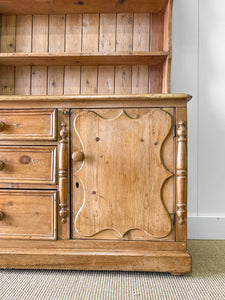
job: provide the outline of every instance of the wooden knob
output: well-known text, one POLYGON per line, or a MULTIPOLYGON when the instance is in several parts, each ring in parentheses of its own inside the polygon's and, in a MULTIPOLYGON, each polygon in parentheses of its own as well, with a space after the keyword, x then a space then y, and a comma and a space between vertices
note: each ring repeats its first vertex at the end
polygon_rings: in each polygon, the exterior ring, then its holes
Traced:
POLYGON ((5 127, 5 123, 2 121, 0 121, 0 132, 2 132, 3 131, 5 127))
POLYGON ((72 155, 72 159, 75 161, 83 161, 84 159, 84 153, 82 152, 74 152, 72 155))
POLYGON ((4 214, 1 210, 0 212, 0 221, 3 220, 4 216, 4 214))
POLYGON ((1 171, 4 167, 4 162, 0 160, 0 169, 1 171))

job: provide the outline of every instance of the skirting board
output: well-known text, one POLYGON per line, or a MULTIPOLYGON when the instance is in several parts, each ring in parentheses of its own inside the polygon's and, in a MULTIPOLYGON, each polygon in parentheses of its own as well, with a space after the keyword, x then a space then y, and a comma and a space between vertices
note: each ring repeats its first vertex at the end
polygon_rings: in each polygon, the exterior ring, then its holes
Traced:
POLYGON ((225 216, 221 217, 198 216, 197 216, 189 216, 188 219, 188 238, 191 239, 201 239, 220 240, 224 240, 225 238, 225 216))

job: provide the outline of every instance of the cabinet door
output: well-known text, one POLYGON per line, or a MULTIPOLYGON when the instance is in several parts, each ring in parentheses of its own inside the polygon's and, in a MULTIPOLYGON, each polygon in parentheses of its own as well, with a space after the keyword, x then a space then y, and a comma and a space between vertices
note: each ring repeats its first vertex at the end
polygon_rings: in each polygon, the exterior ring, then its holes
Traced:
POLYGON ((149 108, 147 109, 119 109, 73 110, 72 119, 72 205, 72 238, 79 239, 90 239, 163 240, 175 240, 173 223, 172 219, 174 208, 174 168, 173 109, 149 108))

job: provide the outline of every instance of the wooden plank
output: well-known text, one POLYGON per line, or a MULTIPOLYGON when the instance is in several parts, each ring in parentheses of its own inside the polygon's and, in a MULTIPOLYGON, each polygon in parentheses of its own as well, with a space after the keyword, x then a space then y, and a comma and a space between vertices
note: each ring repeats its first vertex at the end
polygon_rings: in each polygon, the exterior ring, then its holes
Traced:
POLYGON ((0 108, 2 109, 13 108, 17 109, 22 107, 27 108, 86 108, 109 108, 116 107, 114 108, 129 107, 185 107, 186 103, 191 99, 191 96, 183 94, 160 94, 138 95, 126 94, 128 95, 87 95, 59 96, 56 95, 52 96, 0 96, 0 108))
MULTIPOLYGON (((81 52, 81 43, 82 23, 82 16, 81 14, 77 14, 71 15, 71 14, 66 16, 66 52, 78 51, 81 52)), ((80 67, 74 66, 65 66, 64 85, 64 94, 66 95, 79 94, 80 92, 80 67)))
POLYGON ((122 63, 128 65, 135 64, 139 65, 144 64, 156 65, 161 64, 165 61, 168 56, 168 52, 157 51, 155 52, 129 52, 125 51, 119 52, 111 52, 107 54, 105 53, 103 54, 99 52, 86 53, 82 53, 78 52, 74 53, 57 52, 53 53, 40 53, 42 52, 34 53, 0 53, 0 65, 15 66, 34 65, 38 66, 43 65, 56 65, 54 66, 63 65, 94 65, 98 64, 107 65, 117 65, 122 63))
POLYGON ((82 23, 82 14, 70 14, 66 15, 66 38, 65 51, 68 52, 80 52, 81 50, 81 43, 82 23))
MULTIPOLYGON (((116 31, 116 14, 101 14, 100 17, 100 27, 99 48, 99 52, 104 53, 111 53, 115 51, 116 43, 115 39, 116 31)), ((114 94, 115 76, 115 67, 113 66, 104 66, 100 65, 98 71, 98 93, 101 94, 114 94)), ((115 63, 115 61, 112 62, 115 63)))
POLYGON ((144 13, 145 12, 159 12, 165 9, 167 4, 168 0, 150 0, 139 0, 137 5, 137 0, 122 1, 118 2, 118 0, 105 1, 99 0, 94 0, 75 2, 71 0, 64 1, 60 0, 51 0, 47 1, 33 0, 32 2, 27 0, 20 0, 20 3, 16 0, 7 1, 3 0, 0 0, 1 14, 42 14, 79 13, 85 12, 88 13, 96 13, 96 11, 104 13, 127 12, 131 12, 135 11, 144 13))
POLYGON ((160 14, 152 14, 151 17, 151 27, 150 38, 151 36, 150 45, 150 50, 153 51, 161 51, 163 50, 164 42, 164 14, 162 13, 158 13, 160 14))
MULTIPOLYGON (((125 13, 127 14, 121 14, 121 13, 117 15, 117 27, 116 46, 116 50, 117 52, 122 51, 132 51, 133 49, 133 14, 125 13)), ((116 66, 115 75, 115 93, 118 94, 124 94, 131 93, 131 68, 132 67, 123 65, 124 66, 116 66)))
POLYGON ((162 79, 163 73, 163 66, 159 65, 160 66, 150 66, 149 73, 149 92, 152 93, 162 93, 162 87, 163 77, 162 79))
POLYGON ((117 19, 116 46, 116 51, 132 51, 133 49, 133 22, 134 22, 133 18, 133 14, 128 13, 126 14, 119 14, 117 15, 117 19))
MULTIPOLYGON (((49 17, 46 15, 34 15, 33 18, 33 26, 32 47, 32 51, 35 52, 47 52, 48 50, 48 29, 49 17)), ((31 83, 31 94, 34 95, 46 95, 47 93, 47 67, 43 66, 34 66, 32 68, 31 83)), ((40 61, 39 64, 40 65, 40 61)))
POLYGON ((42 249, 46 248, 57 249, 72 249, 76 250, 80 249, 95 250, 99 249, 106 250, 110 251, 116 248, 119 252, 120 250, 135 251, 157 251, 162 249, 162 247, 167 251, 186 251, 186 244, 185 242, 149 241, 132 241, 132 243, 129 241, 117 241, 116 246, 114 240, 71 240, 73 239, 67 240, 57 240, 53 243, 50 241, 43 241, 37 240, 33 241, 29 241, 13 240, 5 239, 1 241, 1 248, 15 248, 19 249, 21 248, 25 249, 33 247, 37 249, 37 248, 42 249))
POLYGON ((105 250, 88 251, 83 249, 82 250, 73 250, 71 249, 66 251, 61 249, 58 250, 49 248, 47 249, 37 249, 33 248, 29 249, 16 249, 5 248, 0 251, 0 268, 11 268, 24 269, 24 267, 31 269, 59 269, 82 270, 113 270, 134 271, 171 272, 175 275, 179 275, 191 272, 191 257, 188 253, 181 251, 125 251, 107 250, 107 255, 105 250))
MULTIPOLYGON (((83 35, 82 52, 93 52, 93 51, 97 52, 98 51, 98 47, 99 25, 99 14, 83 14, 83 35)), ((84 94, 97 94, 98 92, 98 74, 97 67, 95 66, 84 66, 83 68, 82 66, 81 81, 81 93, 84 94)), ((96 61, 95 64, 96 66, 96 61)))
POLYGON ((115 72, 115 67, 113 66, 99 66, 98 71, 98 94, 114 94, 115 90, 115 80, 114 76, 115 72))
POLYGON ((150 35, 150 14, 147 13, 141 14, 134 13, 134 24, 133 43, 133 51, 149 51, 150 35))
POLYGON ((14 52, 15 52, 16 42, 15 36, 16 30, 16 16, 2 16, 1 25, 1 52, 7 53, 14 52))
POLYGON ((97 67, 89 66, 84 66, 82 67, 81 80, 81 94, 97 94, 98 92, 98 86, 97 79, 98 69, 97 67))
POLYGON ((33 18, 33 26, 32 45, 32 52, 47 52, 48 50, 48 23, 49 19, 48 15, 34 15, 33 18))
POLYGON ((31 89, 31 95, 46 95, 47 93, 47 67, 43 66, 37 67, 39 66, 34 66, 33 68, 32 66, 32 70, 31 89))
MULTIPOLYGON (((16 39, 15 35, 16 31, 16 16, 2 16, 1 25, 1 52, 7 53, 11 52, 15 52, 15 47, 16 39)), ((15 68, 6 66, 0 68, 0 94, 5 95, 12 95, 14 94, 15 86, 15 68)))
POLYGON ((81 75, 80 72, 80 67, 78 66, 65 66, 64 85, 64 95, 71 95, 80 94, 80 79, 81 75))
MULTIPOLYGON (((32 18, 31 14, 26 16, 17 16, 16 35, 16 52, 31 52, 31 44, 32 22, 32 18)), ((15 72, 15 94, 18 95, 29 95, 30 93, 30 89, 31 83, 30 85, 31 77, 31 67, 29 66, 22 66, 20 67, 16 67, 15 72)))
POLYGON ((31 68, 30 66, 27 66, 23 67, 16 67, 15 70, 15 95, 30 95, 31 89, 31 68))
POLYGON ((149 67, 146 65, 138 65, 132 67, 132 93, 135 94, 147 94, 149 91, 149 77, 148 79, 149 73, 149 67))
POLYGON ((131 85, 132 85, 131 72, 131 66, 121 65, 123 66, 116 66, 115 77, 115 93, 118 94, 130 94, 132 90, 131 85))
POLYGON ((28 16, 17 16, 16 31, 16 52, 31 52, 31 41, 32 23, 32 16, 30 15, 26 15, 28 16))
POLYGON ((63 90, 64 90, 63 86, 64 78, 64 67, 62 66, 52 66, 48 67, 48 95, 63 95, 63 90))
POLYGON ((50 15, 49 20, 49 52, 64 52, 64 47, 65 41, 64 43, 65 35, 65 15, 50 15))
POLYGON ((116 14, 100 14, 100 24, 99 43, 99 52, 115 52, 116 42, 115 44, 116 32, 116 14))
POLYGON ((3 95, 14 95, 15 87, 15 83, 14 85, 15 79, 14 81, 15 68, 13 67, 8 67, 2 66, 4 67, 0 67, 0 94, 3 95))
POLYGON ((97 52, 98 50, 98 46, 99 26, 99 14, 83 14, 83 31, 82 33, 83 35, 82 52, 97 52))
MULTIPOLYGON (((50 15, 49 24, 49 52, 62 52, 64 51, 65 37, 65 15, 50 15)), ((63 85, 64 79, 64 67, 62 66, 51 66, 49 67, 48 68, 48 94, 51 95, 63 95, 63 91, 64 89, 63 85)))
MULTIPOLYGON (((133 51, 149 51, 150 29, 150 14, 147 13, 143 14, 139 14, 135 13, 134 16, 134 22, 133 45, 133 51)), ((148 80, 149 74, 149 69, 147 65, 138 65, 132 67, 132 93, 136 94, 140 94, 141 93, 145 94, 149 92, 149 84, 148 80)))

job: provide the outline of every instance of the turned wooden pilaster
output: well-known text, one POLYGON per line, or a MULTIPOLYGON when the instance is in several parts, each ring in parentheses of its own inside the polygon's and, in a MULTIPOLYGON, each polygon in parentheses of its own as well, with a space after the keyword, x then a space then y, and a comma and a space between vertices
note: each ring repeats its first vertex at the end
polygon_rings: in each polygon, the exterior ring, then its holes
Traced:
POLYGON ((178 224, 180 225, 184 224, 186 212, 187 192, 187 142, 185 122, 181 120, 178 124, 177 133, 177 152, 176 173, 176 199, 177 211, 176 211, 178 218, 178 224))
POLYGON ((67 140, 68 135, 68 131, 66 127, 66 123, 62 121, 61 125, 61 129, 60 134, 61 139, 59 143, 59 195, 59 208, 60 206, 59 215, 62 223, 66 223, 66 221, 68 214, 68 138, 67 140))

